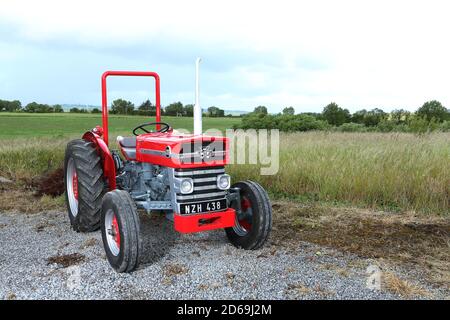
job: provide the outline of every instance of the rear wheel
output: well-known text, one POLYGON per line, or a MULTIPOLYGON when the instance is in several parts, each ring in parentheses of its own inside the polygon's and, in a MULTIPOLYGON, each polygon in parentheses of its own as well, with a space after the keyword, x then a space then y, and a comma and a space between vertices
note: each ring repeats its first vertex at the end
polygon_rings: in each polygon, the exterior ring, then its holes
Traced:
MULTIPOLYGON (((257 249, 263 246, 267 239, 271 230, 272 224, 272 213, 271 204, 267 193, 258 183, 247 180, 232 185, 240 189, 241 209, 241 213, 236 214, 236 221, 233 227, 225 229, 227 236, 231 243, 237 247, 250 250, 257 249)), ((231 207, 238 208, 237 204, 232 202, 231 207)))
POLYGON ((112 267, 118 272, 130 272, 138 267, 142 248, 140 234, 140 223, 136 207, 128 192, 116 189, 110 192, 106 193, 103 199, 101 221, 101 229, 103 242, 107 258, 112 267))
POLYGON ((81 139, 77 139, 69 142, 66 148, 64 166, 65 194, 68 213, 71 224, 75 231, 88 232, 97 230, 100 224, 101 202, 103 195, 106 191, 103 178, 103 171, 100 157, 93 143, 81 139))

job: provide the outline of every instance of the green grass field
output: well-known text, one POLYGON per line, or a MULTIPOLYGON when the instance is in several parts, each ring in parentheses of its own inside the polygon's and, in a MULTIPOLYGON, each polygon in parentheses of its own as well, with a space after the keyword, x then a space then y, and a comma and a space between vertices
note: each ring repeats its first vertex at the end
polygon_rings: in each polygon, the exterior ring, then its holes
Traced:
MULTIPOLYGON (((337 204, 352 205, 370 208, 378 208, 401 212, 409 211, 425 214, 448 216, 450 208, 450 133, 437 133, 422 135, 417 135, 402 133, 347 133, 308 132, 302 133, 281 134, 280 157, 280 170, 276 176, 260 176, 259 165, 231 165, 228 169, 234 181, 252 179, 261 183, 273 196, 295 198, 308 202, 315 201, 337 204)), ((86 130, 101 122, 100 116, 92 115, 24 115, 0 114, 0 176, 11 178, 20 183, 49 170, 62 166, 65 145, 68 140, 79 137, 86 130)), ((111 116, 111 138, 118 134, 130 134, 132 127, 149 119, 142 117, 131 117, 111 116)), ((223 129, 232 127, 240 119, 218 118, 204 118, 204 128, 214 128, 223 129)), ((165 117, 164 119, 176 128, 192 129, 192 118, 181 118, 165 117)))
MULTIPOLYGON (((4 113, 0 113, 0 139, 5 138, 5 139, 29 137, 69 137, 80 134, 102 124, 102 119, 101 114, 73 114, 69 113, 55 114, 4 113)), ((116 134, 130 134, 133 128, 142 123, 155 121, 154 117, 132 116, 109 115, 109 131, 116 134)), ((203 130, 213 128, 223 130, 231 127, 242 120, 238 118, 215 118, 203 117, 203 130)), ((162 121, 166 122, 176 129, 186 129, 192 132, 193 118, 163 116, 162 121)))

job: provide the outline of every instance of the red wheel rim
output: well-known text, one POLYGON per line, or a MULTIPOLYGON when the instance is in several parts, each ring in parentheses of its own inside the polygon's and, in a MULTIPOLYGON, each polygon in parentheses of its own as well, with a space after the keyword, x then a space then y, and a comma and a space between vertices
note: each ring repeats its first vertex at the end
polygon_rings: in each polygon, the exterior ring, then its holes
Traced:
MULTIPOLYGON (((251 204, 249 200, 245 197, 242 197, 241 202, 241 209, 244 213, 251 209, 251 204)), ((252 226, 250 222, 249 223, 248 218, 243 218, 245 219, 238 220, 238 222, 242 228, 244 228, 247 232, 251 231, 252 226)))
POLYGON ((72 176, 72 184, 74 197, 77 201, 78 199, 78 183, 76 171, 75 170, 72 176))
POLYGON ((65 172, 66 182, 66 190, 67 200, 69 204, 70 213, 69 213, 72 218, 76 217, 78 213, 78 182, 75 163, 73 158, 70 158, 67 163, 66 174, 65 172))
POLYGON ((104 219, 104 226, 107 246, 112 255, 117 256, 120 254, 121 246, 120 248, 121 240, 120 229, 119 225, 118 216, 116 212, 112 209, 108 209, 105 214, 104 219))
POLYGON ((114 215, 112 221, 112 226, 114 233, 114 239, 118 247, 119 249, 120 247, 120 243, 121 239, 120 238, 120 234, 118 222, 116 216, 117 215, 114 215))

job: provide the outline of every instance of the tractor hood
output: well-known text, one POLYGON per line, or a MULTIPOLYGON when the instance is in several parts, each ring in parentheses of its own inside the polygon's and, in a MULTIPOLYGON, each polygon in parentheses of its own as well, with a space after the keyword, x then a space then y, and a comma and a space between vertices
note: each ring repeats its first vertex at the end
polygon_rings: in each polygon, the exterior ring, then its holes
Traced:
POLYGON ((138 161, 151 163, 174 168, 189 168, 213 166, 223 166, 227 164, 229 159, 228 154, 229 142, 227 137, 220 137, 190 134, 181 134, 170 132, 168 133, 151 133, 138 136, 136 140, 136 160, 138 161))

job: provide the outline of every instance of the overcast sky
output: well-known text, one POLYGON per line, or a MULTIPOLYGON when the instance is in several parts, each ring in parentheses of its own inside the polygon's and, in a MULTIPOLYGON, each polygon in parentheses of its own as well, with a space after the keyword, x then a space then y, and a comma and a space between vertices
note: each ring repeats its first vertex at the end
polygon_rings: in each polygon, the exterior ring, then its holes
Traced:
MULTIPOLYGON (((293 1, 156 1, 34 1, 0 0, 0 99, 19 99, 24 104, 33 101, 44 103, 76 103, 100 105, 100 75, 107 70, 148 70, 160 73, 163 106, 176 100, 191 104, 194 100, 194 62, 197 55, 203 58, 201 69, 201 103, 204 108, 214 105, 231 110, 246 110, 265 104, 271 112, 279 112, 283 107, 292 106, 299 112, 321 111, 331 100, 353 112, 363 108, 380 107, 387 111, 397 108, 415 110, 427 100, 437 99, 450 108, 450 6, 444 1, 293 1)), ((116 79, 110 81, 111 99, 122 97, 139 104, 148 97, 153 101, 153 84, 150 79, 116 79)))

